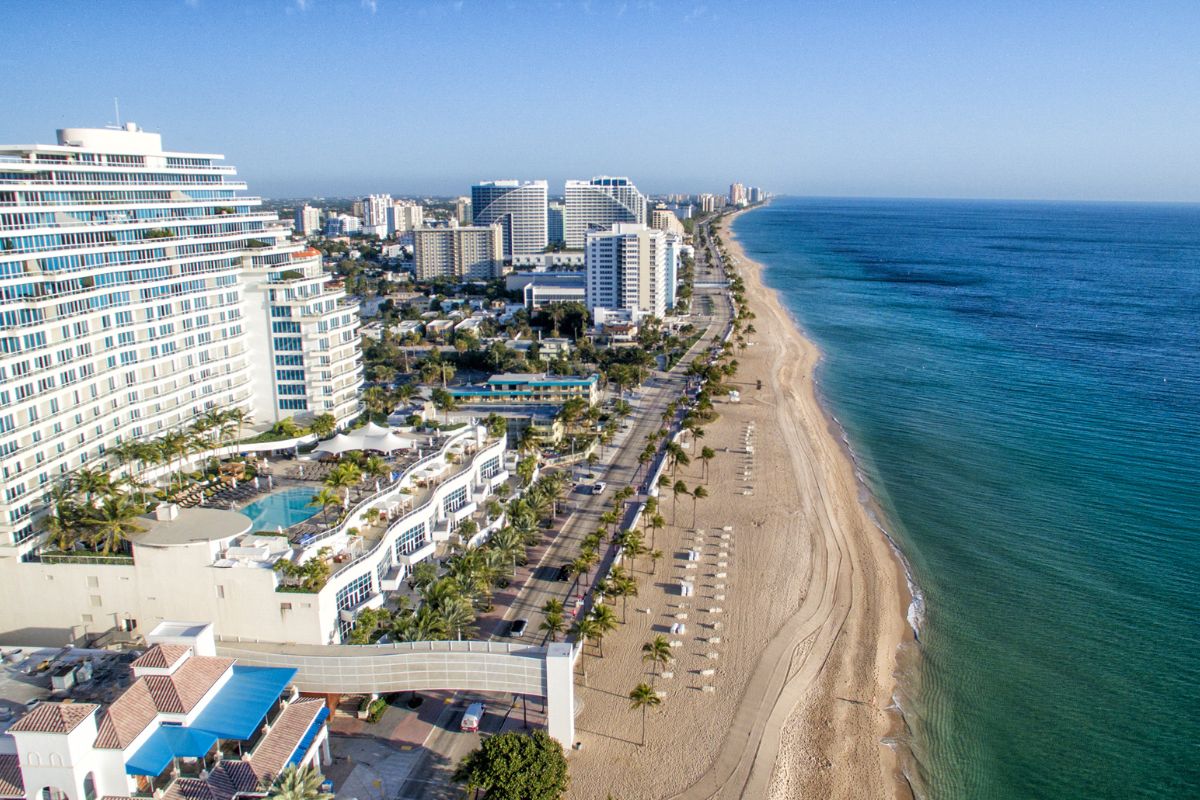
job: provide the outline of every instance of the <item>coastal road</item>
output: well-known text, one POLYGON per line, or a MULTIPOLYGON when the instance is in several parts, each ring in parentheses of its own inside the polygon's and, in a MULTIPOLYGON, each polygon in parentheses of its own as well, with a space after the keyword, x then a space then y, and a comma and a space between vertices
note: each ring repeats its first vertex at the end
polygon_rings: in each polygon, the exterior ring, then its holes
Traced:
MULTIPOLYGON (((637 461, 649 435, 663 426, 661 416, 669 403, 683 394, 687 384, 686 371, 691 361, 709 347, 713 335, 724 331, 731 317, 731 309, 721 290, 703 289, 693 296, 693 309, 703 295, 711 305, 714 314, 696 323, 706 324, 703 335, 674 367, 666 372, 654 371, 643 386, 626 398, 634 409, 627 421, 628 428, 619 432, 612 445, 604 448, 602 460, 591 470, 597 477, 572 488, 560 510, 562 521, 559 532, 545 550, 539 563, 519 591, 505 614, 505 620, 528 619, 527 632, 518 641, 541 645, 547 637, 539 628, 544 618, 541 608, 549 599, 561 599, 568 608, 566 619, 571 622, 570 601, 582 592, 580 580, 558 581, 555 576, 559 567, 575 558, 583 538, 601 526, 599 518, 611 505, 612 495, 623 486, 634 485, 646 476, 637 461), (597 480, 605 481, 609 486, 602 495, 590 495, 590 486, 597 480)), ((470 736, 457 731, 455 713, 445 712, 425 742, 425 756, 413 771, 400 796, 404 798, 421 796, 440 797, 432 787, 449 782, 449 775, 458 760, 477 745, 470 736)))

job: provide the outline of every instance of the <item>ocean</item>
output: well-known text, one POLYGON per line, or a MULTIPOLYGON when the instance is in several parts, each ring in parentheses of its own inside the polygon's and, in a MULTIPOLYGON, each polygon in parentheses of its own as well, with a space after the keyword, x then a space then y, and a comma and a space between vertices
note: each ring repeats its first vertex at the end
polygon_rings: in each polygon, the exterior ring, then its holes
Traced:
POLYGON ((783 199, 744 215, 733 224, 738 237, 823 356, 817 374, 822 400, 841 425, 884 526, 903 552, 918 596, 910 615, 919 639, 901 658, 898 701, 911 730, 899 743, 918 793, 928 798, 1196 798, 1200 787, 1200 206, 1175 205, 783 199))

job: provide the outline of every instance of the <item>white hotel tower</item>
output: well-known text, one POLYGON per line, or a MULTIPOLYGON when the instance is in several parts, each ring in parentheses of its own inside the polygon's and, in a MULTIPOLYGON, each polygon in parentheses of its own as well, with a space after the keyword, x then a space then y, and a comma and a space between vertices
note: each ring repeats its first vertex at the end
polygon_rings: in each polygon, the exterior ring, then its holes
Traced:
POLYGON ((597 176, 588 181, 568 180, 565 185, 565 203, 563 213, 563 227, 566 246, 570 249, 580 250, 584 248, 588 231, 591 226, 598 226, 604 230, 617 223, 645 224, 647 220, 646 200, 630 179, 623 177, 597 176))
POLYGON ((258 210, 261 199, 236 195, 246 188, 232 167, 217 165, 220 155, 163 151, 160 136, 129 125, 122 129, 59 129, 57 145, 0 145, 0 469, 5 493, 0 508, 0 551, 32 537, 45 494, 61 476, 85 464, 101 463, 112 445, 185 426, 208 408, 241 406, 259 423, 328 412, 343 421, 356 414, 362 373, 358 343, 358 310, 322 271, 319 254, 291 241, 275 215, 258 210))

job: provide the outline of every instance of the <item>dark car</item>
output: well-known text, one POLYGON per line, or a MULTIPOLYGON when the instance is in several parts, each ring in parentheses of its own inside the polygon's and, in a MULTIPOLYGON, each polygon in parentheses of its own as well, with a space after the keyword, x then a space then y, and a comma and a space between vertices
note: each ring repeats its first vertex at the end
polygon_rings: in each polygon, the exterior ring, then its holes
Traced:
POLYGON ((558 570, 556 578, 559 581, 569 581, 572 576, 572 566, 569 564, 563 564, 558 570))
POLYGON ((517 638, 523 636, 528 626, 528 620, 523 618, 513 620, 508 632, 508 636, 512 638, 517 638))

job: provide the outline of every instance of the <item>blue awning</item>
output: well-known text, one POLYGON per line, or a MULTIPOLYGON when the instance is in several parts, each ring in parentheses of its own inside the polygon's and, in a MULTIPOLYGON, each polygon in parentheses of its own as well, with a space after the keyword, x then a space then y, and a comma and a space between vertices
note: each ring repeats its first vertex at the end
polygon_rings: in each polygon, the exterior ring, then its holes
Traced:
POLYGON ((207 731, 169 725, 160 725, 126 763, 126 774, 154 776, 161 774, 174 758, 203 758, 216 744, 217 736, 207 731))
POLYGON ((296 673, 296 669, 244 666, 233 665, 231 676, 191 725, 192 728, 207 731, 223 739, 238 740, 250 740, 269 711, 292 680, 296 673))
POLYGON ((308 750, 323 725, 329 714, 327 707, 322 707, 316 716, 285 766, 289 766, 294 764, 298 764, 308 750))

